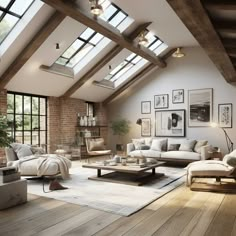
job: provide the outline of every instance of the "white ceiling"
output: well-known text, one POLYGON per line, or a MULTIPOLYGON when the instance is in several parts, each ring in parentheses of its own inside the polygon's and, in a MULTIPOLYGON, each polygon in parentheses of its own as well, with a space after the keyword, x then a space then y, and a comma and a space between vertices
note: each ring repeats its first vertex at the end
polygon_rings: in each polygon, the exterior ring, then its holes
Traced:
MULTIPOLYGON (((53 74, 38 69, 41 64, 50 66, 79 35, 84 30, 85 26, 67 17, 57 28, 15 76, 6 87, 8 90, 29 93, 51 96, 61 96, 68 89, 99 60, 116 44, 112 43, 105 48, 104 51, 100 54, 78 73, 74 79, 53 74), (59 50, 55 50, 55 43, 60 43, 61 49, 59 50)), ((176 15, 165 0, 142 0, 138 1, 130 0, 113 0, 113 2, 135 19, 135 24, 130 28, 133 28, 139 24, 150 21, 153 22, 148 29, 158 36, 171 48, 180 46, 182 47, 199 46, 196 41, 176 15)), ((76 92, 72 97, 92 101, 102 101, 114 92, 114 91, 94 86, 91 82, 94 80, 101 80, 106 72, 106 67, 105 67, 88 81, 85 85, 76 92)), ((121 52, 114 61, 119 61, 124 59, 124 53, 121 52)), ((88 8, 88 1, 80 0, 80 4, 85 3, 84 9, 88 8)), ((35 22, 31 22, 37 27, 39 24, 39 19, 35 19, 35 22)), ((24 35, 22 34, 18 38, 24 41, 24 35)), ((6 60, 12 55, 7 56, 7 51, 5 56, 6 60)), ((28 33, 25 29, 24 34, 28 33)))

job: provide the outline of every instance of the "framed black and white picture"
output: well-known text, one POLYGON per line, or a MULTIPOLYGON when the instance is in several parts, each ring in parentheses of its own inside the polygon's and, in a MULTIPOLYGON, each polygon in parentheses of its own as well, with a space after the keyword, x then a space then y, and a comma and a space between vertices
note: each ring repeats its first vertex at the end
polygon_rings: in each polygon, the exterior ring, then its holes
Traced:
POLYGON ((161 94, 159 95, 155 95, 154 98, 154 109, 159 109, 168 108, 169 106, 169 98, 168 94, 161 94))
POLYGON ((224 104, 218 104, 218 121, 219 127, 224 128, 232 128, 232 103, 226 103, 224 104))
POLYGON ((212 121, 212 117, 213 97, 213 91, 214 90, 211 88, 206 89, 188 90, 188 123, 189 127, 199 127, 210 126, 210 125, 212 121))
POLYGON ((149 118, 142 118, 141 131, 141 136, 151 136, 151 119, 149 118))
POLYGON ((175 104, 180 103, 184 103, 184 89, 178 89, 176 90, 172 90, 172 103, 175 104))
POLYGON ((168 110, 156 111, 155 114, 155 136, 178 137, 185 137, 185 110, 183 109, 179 109, 181 110, 168 110))
POLYGON ((142 101, 141 104, 141 114, 150 114, 151 112, 151 101, 142 101))

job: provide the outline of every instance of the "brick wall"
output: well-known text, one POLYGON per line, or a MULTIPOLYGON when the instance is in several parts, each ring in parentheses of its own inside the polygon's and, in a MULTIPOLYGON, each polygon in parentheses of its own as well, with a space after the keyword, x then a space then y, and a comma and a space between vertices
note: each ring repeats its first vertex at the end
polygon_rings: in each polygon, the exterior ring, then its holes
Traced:
MULTIPOLYGON (((6 114, 7 112, 7 91, 5 90, 0 90, 0 113, 2 114, 6 114)), ((5 159, 5 155, 4 148, 0 148, 0 164, 2 161, 2 159, 5 159)))

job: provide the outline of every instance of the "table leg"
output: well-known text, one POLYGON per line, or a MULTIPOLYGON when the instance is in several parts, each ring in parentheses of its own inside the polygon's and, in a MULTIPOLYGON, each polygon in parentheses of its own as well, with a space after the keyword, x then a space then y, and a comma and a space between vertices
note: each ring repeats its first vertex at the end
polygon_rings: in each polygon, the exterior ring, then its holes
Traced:
POLYGON ((101 169, 97 169, 97 177, 101 177, 101 169))
POLYGON ((152 171, 152 175, 155 175, 156 171, 155 173, 155 168, 153 168, 152 171))

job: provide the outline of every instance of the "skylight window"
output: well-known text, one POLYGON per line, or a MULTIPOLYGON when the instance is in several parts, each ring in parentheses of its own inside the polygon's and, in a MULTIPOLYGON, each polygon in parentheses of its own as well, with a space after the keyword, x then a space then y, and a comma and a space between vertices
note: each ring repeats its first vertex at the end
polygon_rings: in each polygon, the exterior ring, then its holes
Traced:
MULTIPOLYGON (((105 38, 104 36, 99 33, 96 32, 90 28, 86 28, 86 29, 64 53, 64 54, 60 56, 56 62, 58 64, 72 68, 82 60, 86 54, 88 54, 101 40, 105 38)), ((114 4, 110 3, 108 0, 104 0, 101 4, 102 4, 104 11, 104 13, 100 16, 99 17, 113 26, 117 28, 128 16, 127 14, 114 4)), ((93 57, 97 56, 94 52, 93 57)), ((91 57, 90 60, 92 59, 91 57)))
MULTIPOLYGON (((111 71, 104 79, 115 83, 116 86, 115 87, 119 85, 120 83, 124 81, 124 78, 122 78, 123 75, 130 70, 135 67, 141 60, 143 65, 147 63, 147 61, 143 58, 134 53, 131 53, 128 57, 111 71)), ((152 51, 157 55, 158 55, 167 48, 167 45, 162 42, 158 37, 149 32, 148 32, 146 36, 148 40, 149 43, 145 46, 150 50, 152 51)), ((133 73, 138 70, 133 69, 133 73)), ((126 80, 128 78, 127 76, 126 80)))
POLYGON ((0 45, 9 33, 17 23, 22 17, 34 1, 35 0, 27 0, 21 1, 17 0, 1 0, 0 3, 0 45))

